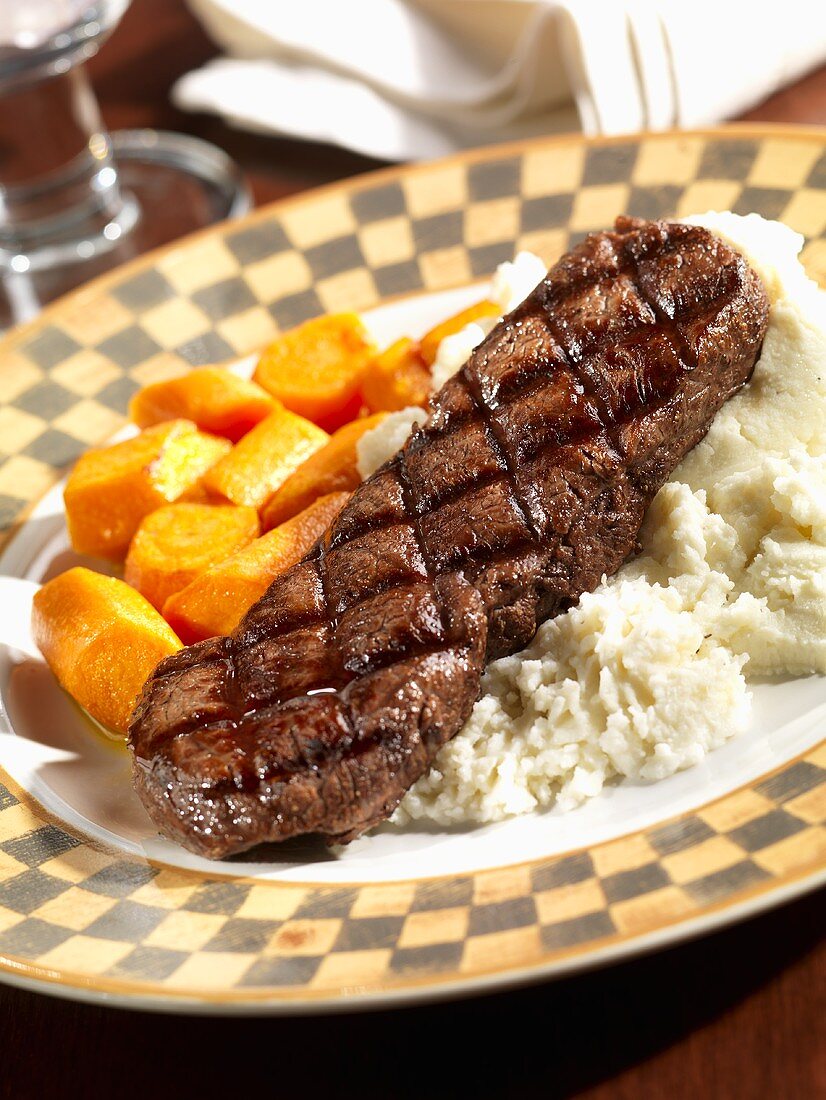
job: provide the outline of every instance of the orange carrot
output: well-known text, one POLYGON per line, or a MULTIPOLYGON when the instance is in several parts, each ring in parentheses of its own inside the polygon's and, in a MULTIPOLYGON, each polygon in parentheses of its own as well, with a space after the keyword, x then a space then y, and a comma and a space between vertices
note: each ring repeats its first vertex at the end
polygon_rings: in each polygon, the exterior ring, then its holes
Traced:
POLYGON ((279 336, 264 351, 255 370, 254 380, 288 408, 330 431, 353 419, 359 412, 361 377, 375 350, 359 317, 354 312, 323 316, 309 321, 279 336))
POLYGON ((185 418, 195 422, 200 429, 223 437, 235 442, 274 411, 275 405, 273 398, 254 382, 241 378, 222 367, 204 367, 192 370, 181 376, 143 387, 132 398, 129 405, 130 419, 140 427, 145 428, 167 420, 185 418))
POLYGON ((205 488, 217 497, 242 505, 259 508, 309 456, 326 444, 329 438, 326 432, 308 420, 279 405, 273 413, 244 436, 227 455, 215 464, 204 479, 205 488))
POLYGON ((330 437, 330 441, 313 454, 292 473, 278 490, 270 497, 261 510, 262 528, 267 531, 285 522, 321 496, 340 491, 351 491, 362 481, 357 468, 356 444, 363 434, 381 422, 386 414, 380 413, 353 421, 339 429, 330 437))
POLYGON ((213 505, 197 503, 177 503, 158 509, 144 518, 133 539, 125 563, 124 579, 139 591, 159 611, 169 596, 183 588, 209 567, 222 561, 254 540, 259 534, 259 519, 255 509, 230 505, 213 505))
POLYGON ((236 627, 245 613, 265 592, 274 579, 301 559, 310 549, 348 499, 349 494, 341 492, 322 497, 300 513, 256 540, 221 563, 205 571, 186 587, 168 599, 163 610, 164 616, 187 644, 217 635, 226 635, 236 627))
POLYGON ((392 412, 411 406, 426 406, 432 387, 431 377, 424 364, 418 344, 409 338, 401 338, 374 359, 365 373, 362 385, 362 394, 367 408, 374 413, 381 411, 392 412))
POLYGON ((49 581, 34 595, 31 631, 47 662, 63 688, 100 724, 118 733, 125 733, 131 713, 143 684, 160 660, 181 648, 180 641, 158 612, 137 592, 121 580, 97 573, 83 567, 75 567, 49 581))
POLYGON ((182 499, 196 499, 203 494, 199 483, 204 473, 232 449, 228 441, 198 431, 194 423, 186 420, 174 420, 146 429, 137 436, 108 447, 92 450, 82 455, 69 476, 64 493, 67 523, 72 546, 78 552, 116 560, 123 557, 143 517, 163 505, 182 499))

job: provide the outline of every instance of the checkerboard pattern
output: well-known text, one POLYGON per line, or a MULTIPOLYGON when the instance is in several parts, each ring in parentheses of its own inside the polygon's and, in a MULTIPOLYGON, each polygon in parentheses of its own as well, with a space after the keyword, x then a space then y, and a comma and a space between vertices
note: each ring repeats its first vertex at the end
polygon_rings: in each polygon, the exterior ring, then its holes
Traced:
MULTIPOLYGON (((324 311, 369 308, 389 296, 456 286, 486 275, 521 247, 537 251, 549 264, 575 240, 624 212, 651 217, 729 208, 781 219, 806 236, 804 259, 811 274, 826 284, 826 141, 807 133, 736 130, 587 143, 574 138, 483 151, 449 161, 358 180, 282 203, 129 265, 65 299, 0 344, 0 544, 83 449, 106 439, 122 423, 128 398, 137 387, 196 365, 248 354, 285 328, 324 311)), ((635 938, 810 876, 826 864, 826 748, 822 747, 767 778, 688 815, 614 842, 553 859, 440 880, 340 887, 292 885, 196 874, 126 858, 65 830, 0 773, 0 967, 86 988, 224 1000, 329 1000, 365 992, 444 986, 473 977, 538 969, 564 957, 635 938)))
POLYGON ((826 862, 826 746, 763 780, 683 817, 616 841, 552 859, 444 879, 322 887, 207 876, 133 860, 100 849, 58 827, 21 793, 0 785, 0 963, 111 991, 220 999, 325 1000, 427 984, 436 987, 481 976, 537 969, 565 957, 637 937, 810 875, 826 862))
POLYGON ((244 220, 139 260, 63 300, 0 345, 0 543, 85 447, 105 440, 121 423, 128 399, 138 386, 177 374, 187 366, 217 362, 258 349, 281 330, 325 311, 369 308, 388 296, 453 287, 487 275, 519 248, 535 250, 550 264, 575 240, 625 212, 642 216, 678 216, 714 208, 779 218, 806 236, 805 260, 812 274, 826 283, 826 142, 806 131, 767 135, 736 129, 723 133, 671 135, 588 144, 577 138, 534 143, 501 151, 485 150, 454 160, 360 179, 264 209, 244 220))

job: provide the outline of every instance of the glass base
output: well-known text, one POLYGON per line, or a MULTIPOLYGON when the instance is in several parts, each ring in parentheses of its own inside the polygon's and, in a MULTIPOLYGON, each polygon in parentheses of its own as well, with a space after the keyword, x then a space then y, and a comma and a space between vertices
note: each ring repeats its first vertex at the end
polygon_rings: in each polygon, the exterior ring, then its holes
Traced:
POLYGON ((151 130, 134 130, 111 133, 112 148, 122 199, 121 207, 108 221, 99 217, 86 226, 79 224, 73 239, 43 245, 29 252, 0 251, 0 329, 34 318, 43 305, 94 277, 152 249, 221 220, 241 216, 252 207, 251 195, 238 168, 226 154, 208 143, 189 136, 151 130))

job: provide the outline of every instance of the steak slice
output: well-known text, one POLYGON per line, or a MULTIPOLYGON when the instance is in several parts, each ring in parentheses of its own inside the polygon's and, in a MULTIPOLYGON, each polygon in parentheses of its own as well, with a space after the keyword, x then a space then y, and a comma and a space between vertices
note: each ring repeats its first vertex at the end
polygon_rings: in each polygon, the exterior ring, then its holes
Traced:
POLYGON ((165 834, 197 853, 216 858, 303 833, 320 833, 333 842, 349 841, 385 818, 470 715, 486 661, 523 648, 543 619, 559 612, 616 570, 635 548, 640 524, 653 495, 686 453, 703 437, 719 407, 750 377, 766 328, 769 307, 761 282, 741 256, 702 227, 620 218, 615 231, 590 235, 559 262, 522 305, 502 321, 433 399, 431 415, 392 460, 361 486, 307 557, 275 581, 231 636, 196 644, 163 661, 144 687, 129 732, 136 787, 153 820, 165 834))

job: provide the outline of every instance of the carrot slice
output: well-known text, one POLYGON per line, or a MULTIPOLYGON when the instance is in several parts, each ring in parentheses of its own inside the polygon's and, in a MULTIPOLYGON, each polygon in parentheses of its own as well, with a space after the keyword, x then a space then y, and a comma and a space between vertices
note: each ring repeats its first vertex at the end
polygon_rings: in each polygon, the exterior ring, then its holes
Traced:
POLYGON ((265 592, 274 579, 301 559, 311 548, 346 502, 350 494, 339 492, 321 497, 306 509, 219 564, 205 571, 188 586, 168 599, 163 610, 164 617, 187 644, 218 635, 228 634, 236 627, 246 612, 265 592))
POLYGON ((159 509, 144 518, 133 539, 125 563, 124 579, 139 591, 159 611, 169 596, 183 588, 209 567, 218 563, 250 543, 259 535, 258 514, 254 509, 232 505, 214 505, 195 503, 177 503, 159 509))
POLYGON ((160 660, 181 648, 181 643, 170 627, 145 598, 123 581, 80 567, 75 567, 51 580, 36 593, 33 603, 32 630, 35 640, 62 687, 103 726, 121 734, 126 732, 130 716, 141 688, 160 660))
POLYGON ((174 420, 148 429, 134 437, 108 447, 92 450, 81 456, 70 475, 63 495, 71 544, 77 552, 115 560, 123 557, 143 517, 163 505, 182 499, 196 499, 202 495, 200 480, 207 470, 232 449, 228 441, 198 431, 195 424, 186 420, 174 420))
POLYGON ((259 508, 309 456, 326 444, 329 438, 326 432, 305 418, 279 406, 271 415, 246 434, 225 457, 215 464, 204 479, 204 485, 210 493, 236 504, 259 508))
POLYGON ((458 333, 468 324, 484 317, 499 316, 502 309, 494 302, 484 299, 442 322, 429 331, 421 340, 421 353, 425 363, 430 367, 435 361, 439 345, 444 338, 458 333))
POLYGON ((282 334, 264 350, 254 374, 254 381, 276 398, 287 408, 309 419, 330 431, 353 419, 359 412, 361 377, 376 351, 357 313, 343 313, 318 317, 282 334))
POLYGON ((262 527, 267 531, 285 522, 321 496, 340 491, 351 491, 362 481, 357 468, 357 442, 365 432, 377 426, 384 418, 384 412, 356 420, 342 427, 332 435, 327 443, 302 463, 264 505, 261 511, 262 527))
POLYGON ((274 411, 275 405, 274 399, 254 382, 238 377, 229 370, 218 367, 202 367, 190 371, 182 376, 145 386, 134 395, 129 404, 129 418, 142 429, 171 419, 184 418, 191 420, 201 429, 235 442, 274 411))
POLYGON ((423 406, 427 404, 432 387, 431 377, 424 364, 418 343, 408 338, 401 338, 375 358, 365 373, 362 385, 362 393, 365 404, 371 412, 392 412, 411 406, 423 406))

